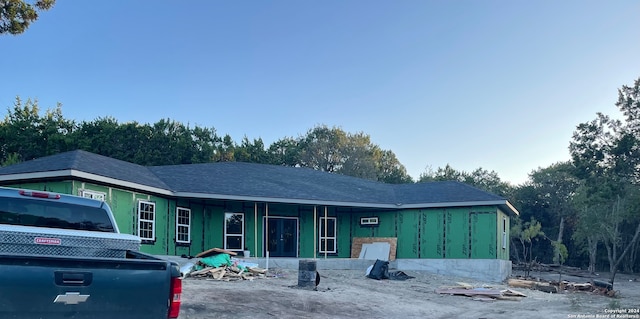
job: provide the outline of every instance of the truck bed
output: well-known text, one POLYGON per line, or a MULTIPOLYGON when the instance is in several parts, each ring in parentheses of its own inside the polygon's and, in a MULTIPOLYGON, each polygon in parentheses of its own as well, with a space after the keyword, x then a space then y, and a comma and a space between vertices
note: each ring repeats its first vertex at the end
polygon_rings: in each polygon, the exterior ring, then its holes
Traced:
POLYGON ((64 257, 38 256, 0 255, 0 318, 43 319, 72 318, 76 319, 93 318, 127 318, 136 319, 167 318, 172 278, 179 276, 178 265, 144 254, 131 251, 126 253, 126 258, 110 258, 64 257))

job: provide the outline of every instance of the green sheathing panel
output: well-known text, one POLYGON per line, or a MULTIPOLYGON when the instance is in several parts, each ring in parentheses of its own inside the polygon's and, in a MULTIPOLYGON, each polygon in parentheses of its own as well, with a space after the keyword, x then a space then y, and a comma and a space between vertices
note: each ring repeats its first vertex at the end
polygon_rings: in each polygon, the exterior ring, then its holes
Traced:
POLYGON ((337 240, 337 258, 350 258, 351 252, 351 234, 350 236, 351 217, 348 212, 345 213, 337 213, 337 228, 336 232, 337 240))
MULTIPOLYGON (((248 248, 251 252, 251 254, 255 256, 256 252, 255 245, 255 227, 257 226, 254 214, 255 212, 253 203, 246 203, 244 206, 243 211, 245 214, 245 219, 244 242, 244 248, 248 248)), ((258 237, 260 233, 261 233, 258 228, 258 237)))
POLYGON ((169 208, 168 221, 168 230, 169 236, 168 255, 183 255, 193 256, 204 250, 203 235, 203 216, 204 206, 200 203, 196 203, 183 199, 181 200, 169 200, 168 203, 169 208), (177 227, 177 207, 189 209, 190 211, 190 244, 176 242, 177 234, 176 225, 177 227))
POLYGON ((509 216, 498 209, 497 214, 498 218, 497 219, 497 247, 497 259, 509 260, 509 238, 510 220, 509 216))
POLYGON ((421 220, 421 211, 417 210, 404 210, 396 213, 397 217, 397 243, 396 258, 419 258, 420 253, 420 249, 419 245, 420 241, 420 232, 419 232, 421 220))
POLYGON ((204 208, 204 213, 202 225, 203 233, 199 234, 192 231, 192 236, 195 237, 201 236, 201 239, 204 243, 203 251, 215 247, 222 248, 224 244, 224 212, 226 211, 222 203, 208 203, 204 208))
POLYGON ((469 228, 468 224, 469 208, 451 208, 445 210, 445 258, 458 259, 469 258, 468 250, 469 242, 469 228))
MULTIPOLYGON (((134 216, 137 222, 137 206, 140 200, 155 203, 155 220, 154 224, 155 232, 155 239, 150 242, 143 242, 141 246, 141 251, 146 253, 163 255, 168 253, 168 216, 169 208, 167 199, 145 194, 135 193, 133 194, 134 200, 134 216)), ((137 235, 137 223, 136 221, 135 231, 137 235)))
POLYGON ((471 259, 496 259, 496 212, 485 209, 479 209, 474 211, 470 214, 471 224, 471 259))
POLYGON ((299 209, 299 230, 299 258, 312 258, 314 255, 314 228, 313 207, 307 207, 301 206, 299 209))
MULTIPOLYGON (((397 216, 396 212, 381 212, 378 214, 379 220, 379 224, 377 227, 373 227, 372 230, 373 237, 396 237, 397 235, 396 226, 397 228, 397 216)), ((357 223, 359 226, 359 219, 353 222, 357 223)))
POLYGON ((375 237, 375 230, 378 226, 360 226, 360 219, 363 217, 378 217, 380 220, 381 214, 377 212, 376 213, 362 212, 349 213, 350 217, 350 226, 351 224, 350 232, 337 234, 339 235, 338 241, 351 241, 351 238, 358 237, 375 237))
POLYGON ((430 209, 428 210, 422 210, 421 213, 422 222, 421 220, 420 239, 420 258, 444 258, 444 226, 445 214, 443 209, 430 209))
POLYGON ((137 219, 136 204, 134 201, 134 196, 132 192, 116 189, 112 189, 107 197, 107 201, 112 209, 117 224, 121 233, 132 234, 137 234, 135 228, 137 219))
POLYGON ((274 204, 269 204, 269 216, 272 217, 298 217, 298 206, 294 205, 274 204))

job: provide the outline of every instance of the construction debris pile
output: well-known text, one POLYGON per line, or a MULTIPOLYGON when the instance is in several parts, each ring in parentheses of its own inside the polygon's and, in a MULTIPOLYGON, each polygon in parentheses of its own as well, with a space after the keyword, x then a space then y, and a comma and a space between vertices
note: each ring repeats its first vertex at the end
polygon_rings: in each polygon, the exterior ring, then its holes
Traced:
POLYGON ((597 280, 593 280, 590 282, 583 283, 571 282, 564 280, 560 282, 556 281, 545 281, 538 279, 534 280, 517 278, 512 278, 507 282, 509 286, 519 288, 526 288, 545 292, 554 293, 569 291, 574 292, 589 292, 597 294, 604 295, 615 298, 616 292, 610 283, 597 280))
MULTIPOLYGON (((570 292, 587 292, 611 297, 615 297, 616 293, 611 284, 607 282, 596 280, 584 283, 571 282, 564 280, 560 282, 556 281, 545 281, 538 279, 512 278, 507 281, 508 287, 521 288, 525 288, 549 293, 570 292)), ((482 301, 509 300, 518 301, 527 296, 523 293, 510 289, 493 289, 490 287, 475 287, 466 283, 459 282, 454 286, 439 287, 435 292, 439 294, 445 294, 471 297, 475 300, 482 301)))
POLYGON ((238 255, 236 253, 217 248, 214 248, 196 255, 196 257, 203 257, 195 263, 186 265, 187 266, 180 269, 184 277, 203 278, 214 280, 228 281, 245 280, 252 280, 256 278, 265 278, 268 270, 260 268, 256 264, 230 257, 238 255))
POLYGON ((201 278, 226 281, 245 280, 252 280, 256 278, 262 278, 266 277, 266 269, 255 267, 244 267, 236 265, 223 265, 225 266, 213 267, 207 267, 188 273, 188 277, 201 278))
POLYGON ((579 268, 556 264, 546 264, 535 262, 529 264, 521 263, 513 265, 513 271, 522 271, 526 274, 537 273, 542 275, 542 273, 557 274, 560 276, 567 276, 589 278, 583 282, 571 282, 566 280, 558 281, 549 280, 545 281, 539 278, 533 279, 529 277, 518 277, 513 279, 509 279, 508 283, 510 287, 527 288, 546 292, 555 293, 568 291, 571 292, 588 292, 608 296, 614 298, 616 294, 611 283, 599 280, 593 279, 594 274, 579 268))
POLYGON ((512 267, 512 271, 519 271, 532 273, 534 272, 541 273, 545 272, 550 273, 562 273, 563 275, 567 275, 579 277, 592 277, 593 275, 586 271, 580 268, 557 264, 545 264, 534 261, 529 264, 525 263, 515 263, 512 267))
POLYGON ((480 301, 489 301, 502 300, 519 301, 527 295, 511 289, 493 289, 489 287, 474 287, 468 283, 458 282, 456 286, 440 287, 435 292, 439 294, 445 294, 472 297, 473 300, 480 301))

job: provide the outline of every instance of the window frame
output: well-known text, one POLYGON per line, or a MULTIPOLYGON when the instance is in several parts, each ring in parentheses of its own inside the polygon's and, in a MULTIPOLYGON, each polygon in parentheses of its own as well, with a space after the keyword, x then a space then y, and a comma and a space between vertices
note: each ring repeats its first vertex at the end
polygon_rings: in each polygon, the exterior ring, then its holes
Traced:
POLYGON ((176 235, 175 239, 176 243, 183 244, 191 244, 191 235, 190 237, 191 231, 191 209, 185 207, 181 207, 177 206, 176 209, 176 235), (181 226, 182 227, 186 228, 186 236, 187 240, 181 240, 181 234, 185 235, 185 233, 180 231, 181 226), (187 223, 181 223, 181 218, 186 216, 181 216, 181 212, 186 214, 187 223))
POLYGON ((503 217, 502 224, 502 249, 505 250, 506 250, 507 246, 507 218, 505 217, 503 217))
POLYGON ((225 250, 234 251, 244 251, 245 243, 245 212, 224 212, 224 241, 223 245, 225 250), (228 233, 227 220, 229 215, 242 215, 241 224, 241 233, 239 234, 232 233, 228 233), (240 248, 229 248, 228 243, 228 237, 240 237, 240 248))
MULTIPOLYGON (((155 225, 156 209, 156 203, 154 202, 143 200, 139 200, 138 202, 137 215, 138 219, 137 224, 137 234, 141 239, 143 243, 155 242, 156 238, 156 229, 155 225), (151 238, 143 236, 142 231, 142 226, 141 228, 142 223, 151 223, 151 238), (152 219, 142 218, 142 212, 152 214, 152 219), (143 205, 148 205, 153 208, 152 211, 142 211, 143 205)), ((145 229, 145 232, 149 231, 145 229)))
POLYGON ((102 201, 106 201, 106 197, 107 199, 106 193, 85 189, 79 189, 79 196, 86 198, 88 198, 102 201), (97 197, 102 197, 100 198, 95 198, 97 197))
POLYGON ((319 229, 318 244, 318 252, 323 254, 325 253, 329 254, 333 254, 337 253, 337 217, 326 217, 322 216, 319 218, 318 231, 319 229), (333 220, 333 236, 324 236, 325 232, 322 225, 328 225, 327 221, 330 221, 333 220), (326 252, 323 244, 323 240, 333 240, 333 245, 332 250, 329 244, 327 246, 326 252))

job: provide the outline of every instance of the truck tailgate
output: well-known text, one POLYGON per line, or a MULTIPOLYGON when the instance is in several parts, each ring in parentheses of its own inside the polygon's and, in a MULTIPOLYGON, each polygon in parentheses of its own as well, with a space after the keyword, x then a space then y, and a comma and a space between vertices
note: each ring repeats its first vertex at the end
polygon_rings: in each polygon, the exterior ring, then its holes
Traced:
POLYGON ((153 318, 167 318, 171 278, 171 271, 167 270, 167 262, 160 260, 113 259, 36 256, 9 256, 5 255, 0 258, 0 318, 19 318, 23 319, 40 318, 46 319, 67 318, 79 319, 90 318, 134 318, 138 319, 153 318))

